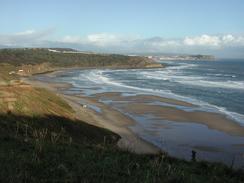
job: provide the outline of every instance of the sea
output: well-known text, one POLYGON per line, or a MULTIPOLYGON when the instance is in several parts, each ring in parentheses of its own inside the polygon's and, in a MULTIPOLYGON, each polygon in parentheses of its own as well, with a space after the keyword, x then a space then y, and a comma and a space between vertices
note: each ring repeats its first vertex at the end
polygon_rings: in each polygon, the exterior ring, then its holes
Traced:
MULTIPOLYGON (((60 73, 55 77, 46 78, 47 76, 43 75, 37 76, 39 80, 68 83, 73 86, 61 92, 69 95, 80 94, 92 97, 96 94, 108 92, 118 92, 125 96, 151 95, 175 99, 187 102, 198 106, 198 109, 184 108, 181 106, 173 106, 179 109, 191 111, 195 110, 222 114, 233 121, 244 127, 244 60, 226 59, 221 59, 213 61, 157 61, 164 65, 164 68, 145 69, 96 69, 80 70, 78 69, 70 70, 60 73)), ((192 149, 198 152, 197 157, 202 160, 223 162, 229 165, 240 167, 244 166, 244 136, 233 135, 214 129, 210 129, 207 125, 191 122, 178 122, 159 119, 149 112, 144 114, 135 114, 132 112, 124 110, 125 105, 121 106, 121 102, 129 105, 130 101, 101 100, 102 102, 120 111, 129 117, 135 120, 136 124, 130 127, 139 136, 159 147, 173 156, 186 159, 190 159, 192 149)), ((157 106, 157 100, 153 102, 157 106)), ((158 105, 166 105, 159 102, 158 105)))

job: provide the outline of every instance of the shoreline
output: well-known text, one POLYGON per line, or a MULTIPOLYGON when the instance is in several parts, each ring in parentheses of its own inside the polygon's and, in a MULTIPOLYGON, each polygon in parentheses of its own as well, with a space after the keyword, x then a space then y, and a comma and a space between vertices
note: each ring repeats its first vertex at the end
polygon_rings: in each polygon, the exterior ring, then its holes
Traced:
MULTIPOLYGON (((110 130, 122 137, 118 142, 119 148, 140 154, 157 154, 165 150, 158 145, 143 138, 133 130, 128 127, 132 126, 137 123, 136 120, 122 112, 102 102, 101 97, 109 98, 116 102, 116 100, 120 101, 123 97, 135 103, 127 109, 134 110, 133 112, 141 115, 146 111, 153 112, 157 116, 165 120, 169 119, 176 122, 185 123, 191 121, 191 123, 206 125, 210 130, 217 130, 233 136, 244 136, 244 128, 234 121, 226 118, 226 116, 220 114, 208 112, 196 112, 198 111, 188 112, 174 107, 153 105, 148 108, 147 104, 151 99, 155 99, 165 103, 186 107, 194 107, 195 105, 175 99, 166 98, 149 95, 139 95, 130 100, 130 96, 123 96, 118 93, 120 92, 108 92, 92 95, 94 96, 85 96, 84 94, 76 95, 77 94, 69 95, 64 94, 58 89, 66 89, 73 85, 67 83, 49 82, 35 80, 29 77, 25 77, 23 81, 30 84, 35 87, 45 88, 55 93, 62 98, 72 107, 76 114, 77 119, 79 119, 87 123, 110 130), (147 102, 143 106, 142 103, 137 104, 137 102, 142 100, 147 102), (81 106, 85 104, 89 106, 84 108, 81 106), (225 125, 220 125, 223 121, 225 125), (93 106, 97 107, 94 110, 93 106), (156 110, 151 110, 152 108, 156 110)), ((64 70, 59 70, 54 72, 46 73, 47 76, 53 77, 58 74, 56 73, 65 72, 64 70)), ((206 150, 206 148, 211 148, 209 145, 203 148, 192 148, 198 150, 206 150)), ((68 69, 73 70, 73 67, 68 69)))
POLYGON ((152 69, 163 68, 167 67, 167 65, 159 63, 153 63, 148 65, 135 67, 123 66, 100 66, 99 68, 97 67, 90 67, 74 66, 66 68, 67 67, 55 67, 48 70, 37 72, 25 74, 18 74, 23 77, 28 77, 38 75, 43 75, 47 74, 54 75, 57 73, 70 70, 76 70, 99 69, 110 69, 114 70, 119 69, 152 69))
POLYGON ((64 100, 72 107, 75 112, 75 117, 80 120, 92 125, 104 128, 112 131, 113 132, 118 134, 122 138, 118 142, 118 147, 124 150, 127 150, 139 154, 158 154, 161 150, 153 144, 141 138, 130 130, 128 127, 136 123, 135 121, 127 116, 118 111, 107 106, 89 97, 83 96, 82 99, 86 103, 100 105, 104 115, 98 114, 93 110, 89 108, 83 108, 82 105, 78 102, 82 98, 74 96, 65 95, 58 91, 59 88, 65 88, 69 87, 69 84, 51 83, 46 83, 25 77, 26 78, 22 78, 22 82, 29 84, 34 87, 39 88, 44 88, 52 92, 53 92, 64 100))

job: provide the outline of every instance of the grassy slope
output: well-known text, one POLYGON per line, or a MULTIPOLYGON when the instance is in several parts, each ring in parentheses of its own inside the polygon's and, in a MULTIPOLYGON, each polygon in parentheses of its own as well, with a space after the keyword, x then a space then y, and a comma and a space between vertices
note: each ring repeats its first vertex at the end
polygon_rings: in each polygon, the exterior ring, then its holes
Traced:
POLYGON ((32 118, 9 115, 0 116, 0 169, 0 178, 1 182, 43 182, 47 181, 68 182, 76 182, 80 181, 85 182, 222 182, 239 182, 244 181, 242 172, 233 171, 224 166, 215 164, 205 163, 186 162, 164 156, 160 156, 138 155, 127 152, 123 152, 117 149, 114 144, 115 135, 110 132, 80 122, 53 116, 32 118))
POLYGON ((0 182, 43 182, 48 181, 65 182, 74 182, 78 181, 87 182, 244 182, 244 174, 240 171, 234 171, 224 165, 202 162, 187 162, 171 158, 164 154, 154 156, 146 155, 138 155, 120 150, 116 147, 116 143, 119 138, 117 135, 107 130, 96 127, 75 119, 72 109, 63 101, 58 96, 43 89, 29 87, 11 84, 11 79, 18 79, 17 76, 9 76, 8 73, 13 67, 5 64, 0 66, 0 79, 9 84, 0 86, 0 99, 6 98, 15 99, 12 105, 11 113, 5 100, 0 100, 0 182))
POLYGON ((0 85, 3 84, 7 84, 12 80, 17 79, 16 75, 9 75, 9 72, 16 69, 16 67, 12 65, 4 63, 0 63, 0 85))

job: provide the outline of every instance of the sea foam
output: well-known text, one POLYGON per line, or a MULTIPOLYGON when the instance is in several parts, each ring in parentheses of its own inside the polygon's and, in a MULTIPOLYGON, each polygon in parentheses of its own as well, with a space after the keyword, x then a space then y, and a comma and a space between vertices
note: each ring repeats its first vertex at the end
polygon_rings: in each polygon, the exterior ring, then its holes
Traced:
MULTIPOLYGON (((214 112, 224 114, 228 117, 238 122, 244 126, 244 115, 235 112, 229 111, 226 108, 218 106, 196 99, 192 97, 188 97, 173 93, 171 90, 152 89, 150 88, 140 87, 128 85, 109 77, 108 75, 117 71, 111 70, 91 70, 81 74, 74 79, 79 80, 88 80, 96 84, 106 88, 113 88, 118 91, 125 92, 134 92, 138 94, 147 94, 159 96, 169 98, 171 98, 187 102, 199 106, 199 110, 210 112, 214 112)), ((230 88, 239 86, 242 90, 243 84, 237 83, 233 81, 229 82, 222 82, 224 83, 219 82, 203 81, 201 77, 194 78, 194 77, 187 76, 183 77, 182 78, 187 78, 188 80, 182 81, 183 85, 189 82, 190 85, 190 79, 195 79, 199 81, 194 85, 205 86, 211 86, 211 87, 215 86, 227 87, 230 88), (216 86, 216 82, 218 85, 216 86)), ((142 72, 144 76, 148 77, 152 77, 152 73, 156 74, 158 79, 157 73, 162 71, 155 71, 146 76, 144 72, 150 72, 143 70, 144 71, 137 70, 134 72, 142 72)), ((179 80, 181 77, 177 76, 175 79, 179 80)), ((126 72, 126 70, 119 70, 122 72, 126 72)))

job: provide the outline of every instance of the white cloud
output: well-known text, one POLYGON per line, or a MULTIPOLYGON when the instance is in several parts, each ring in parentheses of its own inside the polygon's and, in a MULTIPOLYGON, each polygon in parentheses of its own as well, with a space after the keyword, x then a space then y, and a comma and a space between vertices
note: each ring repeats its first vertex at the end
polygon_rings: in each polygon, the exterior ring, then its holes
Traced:
POLYGON ((183 41, 184 45, 189 46, 196 46, 209 47, 222 48, 227 47, 244 46, 244 36, 235 36, 231 34, 221 35, 217 36, 213 36, 204 34, 204 35, 193 37, 186 37, 183 41))
POLYGON ((183 41, 184 44, 188 46, 212 46, 217 47, 215 46, 220 46, 221 42, 220 38, 217 36, 210 36, 205 34, 200 36, 194 37, 186 37, 183 41))
POLYGON ((53 33, 53 29, 48 29, 43 31, 28 30, 23 32, 13 33, 15 34, 10 34, 0 35, 0 45, 13 46, 30 46, 34 44, 37 44, 41 42, 47 38, 53 33))
MULTIPOLYGON (((61 39, 61 42, 65 43, 84 44, 92 45, 101 47, 112 46, 121 46, 125 43, 132 42, 135 38, 131 36, 125 36, 114 34, 102 33, 99 33, 95 34, 90 34, 86 36, 82 37, 78 36, 72 36, 68 35, 61 39)), ((136 35, 135 37, 137 37, 136 35)))
POLYGON ((69 36, 65 36, 61 41, 61 42, 68 43, 81 43, 82 41, 81 37, 77 36, 73 36, 67 35, 69 36))
POLYGON ((99 34, 94 34, 88 35, 86 39, 87 39, 88 42, 96 45, 101 46, 112 45, 120 43, 123 41, 123 38, 119 36, 113 34, 101 33, 99 34))
POLYGON ((157 46, 162 48, 167 47, 176 47, 180 46, 180 45, 179 41, 175 40, 165 40, 155 43, 152 44, 153 46, 157 46))
POLYGON ((222 38, 223 42, 228 44, 229 43, 233 43, 231 42, 235 41, 235 37, 233 35, 229 34, 228 35, 224 35, 222 38))
POLYGON ((15 33, 15 35, 23 36, 24 35, 30 35, 35 33, 35 30, 25 30, 27 31, 15 33))
POLYGON ((238 36, 237 38, 236 36, 232 42, 233 45, 242 46, 244 46, 244 36, 238 36))
MULTIPOLYGON (((61 42, 66 43, 82 44, 86 44, 103 47, 106 46, 118 45, 122 43, 124 40, 123 38, 117 35, 104 33, 100 33, 98 34, 91 34, 83 37, 77 36, 69 36, 71 35, 65 36, 62 40, 61 38, 61 42)), ((125 39, 126 41, 126 38, 125 39)))
POLYGON ((244 36, 242 35, 227 34, 223 35, 208 35, 206 34, 198 36, 189 36, 184 38, 172 39, 166 39, 161 37, 143 38, 137 35, 126 35, 103 33, 91 34, 84 36, 80 36, 68 35, 61 38, 55 39, 50 36, 53 32, 53 29, 41 31, 29 30, 13 34, 4 35, 0 35, 0 46, 2 47, 6 46, 19 47, 69 47, 84 50, 94 51, 111 52, 153 52, 176 53, 193 53, 191 54, 201 53, 205 54, 212 53, 227 53, 226 50, 231 50, 227 52, 231 52, 235 53, 240 52, 244 52, 244 36))

